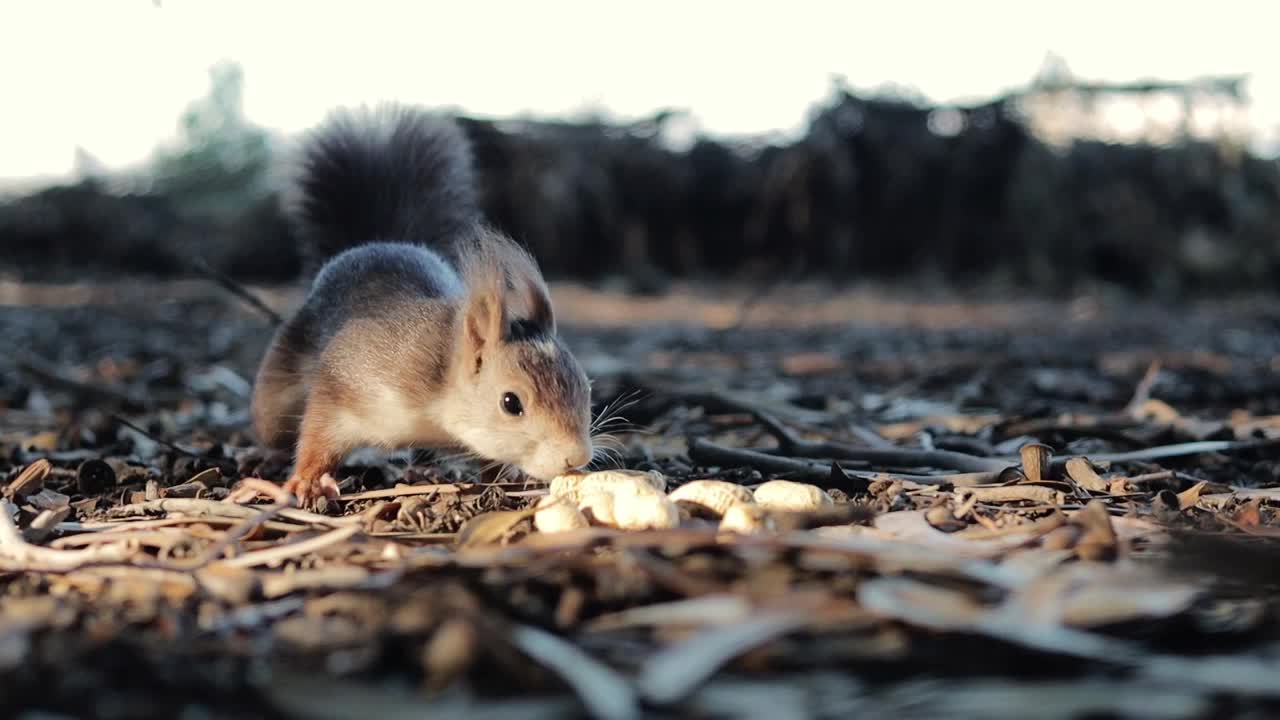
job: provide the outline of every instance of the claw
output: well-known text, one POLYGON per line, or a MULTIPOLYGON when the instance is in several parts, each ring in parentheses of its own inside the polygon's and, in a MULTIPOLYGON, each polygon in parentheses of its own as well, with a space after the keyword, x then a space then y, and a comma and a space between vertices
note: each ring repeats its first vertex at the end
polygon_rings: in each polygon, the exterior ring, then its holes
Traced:
POLYGON ((336 500, 341 494, 336 480, 330 474, 326 473, 317 478, 308 478, 301 475, 294 475, 284 484, 283 489, 296 497, 300 507, 318 512, 324 512, 327 508, 329 500, 336 500))

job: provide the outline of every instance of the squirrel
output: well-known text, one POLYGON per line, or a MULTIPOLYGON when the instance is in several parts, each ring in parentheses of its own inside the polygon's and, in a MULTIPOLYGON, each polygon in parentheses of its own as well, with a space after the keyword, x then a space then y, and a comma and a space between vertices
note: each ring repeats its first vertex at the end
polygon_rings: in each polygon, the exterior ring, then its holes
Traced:
POLYGON ((294 449, 294 468, 283 488, 305 506, 321 506, 340 495, 334 473, 347 455, 356 449, 455 448, 489 461, 511 465, 541 481, 588 465, 593 459, 590 380, 558 334, 549 290, 534 258, 525 248, 486 222, 479 209, 471 145, 457 122, 416 108, 386 106, 334 110, 300 147, 300 173, 284 196, 286 215, 317 268, 304 301, 275 332, 256 375, 251 403, 252 425, 260 443, 277 450, 294 449))

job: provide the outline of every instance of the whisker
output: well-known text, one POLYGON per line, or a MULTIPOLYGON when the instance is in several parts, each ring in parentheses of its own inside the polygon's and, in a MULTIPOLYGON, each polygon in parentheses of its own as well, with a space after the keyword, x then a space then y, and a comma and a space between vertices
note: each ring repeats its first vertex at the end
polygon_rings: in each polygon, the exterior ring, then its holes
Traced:
POLYGON ((616 397, 607 404, 590 424, 590 432, 595 433, 610 428, 626 428, 631 429, 632 424, 622 415, 623 411, 639 402, 642 396, 642 391, 636 390, 629 393, 625 393, 616 397))
POLYGON ((434 456, 431 458, 432 464, 449 464, 460 461, 468 461, 481 460, 482 458, 474 452, 468 451, 460 451, 444 455, 434 456))
POLYGON ((624 395, 621 395, 614 398, 604 406, 598 415, 596 421, 597 422, 609 417, 619 410, 622 406, 624 395))
POLYGON ((613 433, 607 432, 594 433, 591 438, 593 445, 597 444, 609 446, 621 447, 625 447, 625 443, 613 433))

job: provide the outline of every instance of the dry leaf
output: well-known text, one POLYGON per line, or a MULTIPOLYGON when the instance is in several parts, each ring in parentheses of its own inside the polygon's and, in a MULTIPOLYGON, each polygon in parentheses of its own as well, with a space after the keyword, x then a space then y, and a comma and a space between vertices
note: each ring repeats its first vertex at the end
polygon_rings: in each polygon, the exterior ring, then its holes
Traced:
POLYGON ((938 505, 926 511, 925 518, 930 525, 943 532, 951 533, 966 527, 965 523, 958 520, 949 507, 945 505, 938 505))
POLYGON ((457 542, 460 547, 470 547, 502 543, 511 540, 516 533, 516 528, 525 520, 531 517, 542 508, 536 506, 520 510, 488 512, 471 518, 457 532, 457 542))
POLYGON ((1131 415, 1136 419, 1150 421, 1161 424, 1169 425, 1177 423, 1181 418, 1180 413, 1166 402, 1156 399, 1148 399, 1132 410, 1131 415))
POLYGON ((47 452, 53 452, 57 450, 59 436, 57 432, 53 431, 43 431, 29 436, 20 442, 20 446, 34 451, 47 452))
POLYGON ((1201 590, 1190 583, 1172 580, 1155 572, 1132 567, 1092 563, 1074 563, 1063 565, 1019 590, 1008 602, 1008 607, 1015 607, 1032 622, 1043 624, 1062 624, 1078 627, 1093 627, 1145 619, 1170 617, 1186 610, 1201 595, 1201 590))
POLYGON ((1118 550, 1118 539, 1111 522, 1111 517, 1104 502, 1100 500, 1093 500, 1071 517, 1071 522, 1081 527, 1083 532, 1076 545, 1077 554, 1084 560, 1108 560, 1114 558, 1118 550))
POLYGON ((974 627, 987 610, 973 600, 971 596, 961 592, 914 580, 890 577, 883 577, 860 582, 857 592, 857 599, 860 605, 872 611, 891 617, 899 618, 916 625, 937 630, 966 630, 974 627))
POLYGON ((1256 499, 1241 507, 1232 518, 1235 524, 1245 527, 1258 527, 1262 524, 1260 500, 1256 499))
POLYGON ((43 489, 44 480, 52 469, 52 464, 46 459, 42 458, 27 466, 6 488, 5 494, 10 497, 22 499, 43 489))
POLYGON ((1086 457, 1076 457, 1067 460, 1065 467, 1067 474, 1075 483, 1089 492, 1100 493, 1106 493, 1110 490, 1108 483, 1100 477, 1086 457))
POLYGON ((427 676, 427 681, 432 688, 443 688, 471 667, 477 653, 478 637, 474 624, 470 619, 454 617, 446 620, 437 628, 423 649, 422 664, 427 676))
POLYGON ((45 488, 31 495, 26 498, 27 502, 33 507, 40 511, 51 510, 57 511, 70 506, 70 497, 66 495, 47 488, 45 488))
POLYGON ((1177 494, 1178 501, 1180 510, 1185 510, 1195 506, 1204 490, 1208 484, 1206 481, 1200 481, 1195 485, 1182 492, 1177 494))

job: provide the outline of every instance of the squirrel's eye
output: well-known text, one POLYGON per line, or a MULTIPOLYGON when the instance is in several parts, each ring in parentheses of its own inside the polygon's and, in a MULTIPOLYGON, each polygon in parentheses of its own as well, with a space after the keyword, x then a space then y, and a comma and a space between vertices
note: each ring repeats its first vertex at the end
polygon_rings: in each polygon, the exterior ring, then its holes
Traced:
POLYGON ((504 411, 509 414, 515 416, 519 416, 523 414, 523 406, 519 397, 515 393, 507 392, 502 396, 501 404, 504 411))

